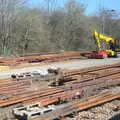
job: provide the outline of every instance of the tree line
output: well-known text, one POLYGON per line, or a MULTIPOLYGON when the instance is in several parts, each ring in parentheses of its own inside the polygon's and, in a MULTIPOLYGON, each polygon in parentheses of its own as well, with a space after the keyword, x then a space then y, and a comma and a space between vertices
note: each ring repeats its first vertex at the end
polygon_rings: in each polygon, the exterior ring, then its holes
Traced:
POLYGON ((76 0, 67 0, 67 1, 63 6, 59 6, 59 4, 57 4, 59 0, 45 0, 44 2, 40 2, 38 6, 36 8, 35 6, 29 7, 28 3, 28 0, 0 0, 0 43, 1 41, 0 48, 0 54, 3 55, 23 55, 31 53, 50 52, 59 52, 62 50, 68 51, 93 50, 96 48, 94 40, 92 36, 92 31, 96 29, 97 31, 102 32, 103 32, 108 35, 112 36, 119 41, 120 37, 119 35, 120 27, 120 20, 117 11, 110 10, 106 9, 101 9, 103 10, 96 11, 96 13, 91 15, 86 15, 85 12, 87 8, 84 4, 81 3, 76 0))

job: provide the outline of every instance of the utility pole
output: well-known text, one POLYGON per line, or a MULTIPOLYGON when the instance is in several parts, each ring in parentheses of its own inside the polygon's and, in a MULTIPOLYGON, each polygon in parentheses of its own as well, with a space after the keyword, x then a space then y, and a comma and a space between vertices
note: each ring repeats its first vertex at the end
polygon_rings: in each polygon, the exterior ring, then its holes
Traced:
POLYGON ((103 11, 103 15, 104 21, 103 19, 104 23, 103 21, 104 26, 103 27, 105 26, 105 21, 109 22, 108 23, 107 25, 108 31, 107 30, 108 33, 107 34, 111 35, 111 32, 110 32, 112 28, 110 27, 111 25, 111 21, 115 15, 116 14, 116 10, 112 9, 104 9, 103 11))
MULTIPOLYGON (((99 26, 101 29, 99 32, 104 34, 104 30, 105 22, 104 14, 103 11, 100 15, 100 19, 101 21, 99 26)), ((98 9, 100 13, 103 9, 104 11, 104 0, 98 0, 98 4, 99 6, 98 9)), ((96 3, 97 3, 97 2, 96 1, 96 3)))

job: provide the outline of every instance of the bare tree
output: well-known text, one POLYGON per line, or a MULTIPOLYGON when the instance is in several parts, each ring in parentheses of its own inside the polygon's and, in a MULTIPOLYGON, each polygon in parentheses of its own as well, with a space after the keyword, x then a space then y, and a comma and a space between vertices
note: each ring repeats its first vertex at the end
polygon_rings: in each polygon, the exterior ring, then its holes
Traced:
POLYGON ((21 0, 22 1, 18 0, 0 0, 0 22, 1 20, 0 25, 0 33, 1 47, 0 45, 1 50, 1 54, 7 54, 11 52, 12 52, 12 47, 14 40, 14 30, 15 24, 14 24, 17 18, 16 19, 17 15, 16 17, 17 11, 16 13, 17 9, 16 6, 18 6, 18 4, 22 4, 23 1, 21 0))

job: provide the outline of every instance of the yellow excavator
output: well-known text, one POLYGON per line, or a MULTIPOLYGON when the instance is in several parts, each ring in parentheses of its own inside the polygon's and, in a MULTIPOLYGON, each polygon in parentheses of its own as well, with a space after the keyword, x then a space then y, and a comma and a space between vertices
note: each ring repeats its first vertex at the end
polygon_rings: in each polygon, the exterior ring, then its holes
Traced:
POLYGON ((117 57, 118 53, 117 53, 119 50, 117 43, 116 45, 116 40, 113 38, 100 33, 99 33, 95 30, 94 32, 93 30, 93 35, 95 42, 97 46, 97 50, 92 52, 90 56, 92 58, 102 58, 113 57, 117 57))

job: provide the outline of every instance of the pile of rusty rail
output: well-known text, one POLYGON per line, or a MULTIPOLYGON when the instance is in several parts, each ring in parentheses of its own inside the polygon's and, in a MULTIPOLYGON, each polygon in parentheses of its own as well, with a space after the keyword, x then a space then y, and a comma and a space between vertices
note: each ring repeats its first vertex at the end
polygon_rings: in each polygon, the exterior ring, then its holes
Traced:
MULTIPOLYGON (((96 67, 90 67, 85 69, 69 70, 63 70, 62 74, 62 78, 59 79, 63 82, 61 86, 47 88, 41 89, 37 89, 31 90, 31 85, 30 80, 25 79, 25 80, 18 81, 6 80, 1 80, 0 83, 0 95, 2 99, 0 99, 0 108, 8 107, 8 106, 20 104, 24 105, 27 104, 27 105, 40 103, 44 106, 50 105, 52 104, 56 105, 57 104, 61 104, 61 100, 64 103, 72 102, 72 105, 70 105, 66 107, 62 110, 56 114, 56 112, 52 111, 53 115, 62 116, 64 117, 71 114, 75 112, 78 112, 104 103, 113 100, 120 98, 120 94, 108 93, 100 94, 90 97, 89 96, 87 100, 81 101, 80 98, 86 93, 85 89, 89 87, 93 89, 95 85, 95 88, 99 88, 113 85, 117 85, 120 84, 120 63, 116 63, 118 64, 105 65, 96 67), (75 100, 79 99, 79 101, 75 100)), ((50 114, 47 115, 48 119, 50 114)), ((45 115, 41 116, 42 117, 45 115)))
POLYGON ((63 75, 64 82, 62 86, 53 88, 40 89, 31 91, 26 88, 29 87, 30 87, 30 82, 29 80, 17 81, 1 81, 0 84, 0 89, 1 95, 12 95, 15 97, 10 97, 9 99, 1 100, 0 101, 0 107, 3 107, 19 103, 35 103, 40 102, 45 105, 51 104, 59 100, 58 99, 58 98, 63 100, 71 99, 78 91, 81 95, 84 88, 86 88, 88 86, 94 86, 98 85, 99 87, 103 87, 109 85, 120 84, 120 64, 116 64, 112 65, 109 65, 97 67, 92 67, 87 69, 77 70, 71 70, 67 72, 64 72, 64 77, 63 75), (61 95, 61 99, 60 97, 61 95))
POLYGON ((0 65, 13 65, 23 63, 38 62, 47 62, 45 61, 49 62, 53 62, 65 60, 74 59, 79 59, 86 58, 82 56, 81 53, 82 52, 78 52, 70 51, 71 52, 56 53, 48 54, 44 54, 40 55, 42 54, 37 54, 26 56, 12 57, 1 57, 0 60, 0 65))
POLYGON ((102 93, 88 97, 87 99, 80 100, 73 102, 71 102, 73 103, 66 106, 56 110, 57 111, 53 111, 46 114, 41 115, 40 118, 52 117, 51 118, 51 119, 55 116, 57 118, 64 118, 68 116, 73 114, 76 115, 81 111, 90 109, 91 108, 96 106, 101 105, 108 102, 118 99, 120 99, 120 93, 116 94, 108 92, 104 93, 102 93))
POLYGON ((70 90, 61 92, 54 94, 46 96, 39 98, 38 98, 24 102, 26 104, 31 104, 40 103, 45 106, 48 105, 58 102, 67 102, 72 100, 78 97, 79 98, 81 98, 82 97, 84 93, 83 89, 79 88, 79 89, 70 90))
MULTIPOLYGON (((57 81, 58 83, 59 81, 59 85, 67 85, 80 84, 84 84, 85 86, 85 83, 92 83, 93 85, 93 81, 95 85, 95 82, 99 82, 97 83, 100 84, 98 83, 103 81, 102 80, 112 80, 111 81, 115 79, 118 79, 119 81, 120 75, 120 63, 116 63, 118 64, 107 65, 96 67, 91 67, 86 69, 72 70, 66 71, 64 70, 62 74, 62 77, 57 81)), ((52 83, 56 82, 56 81, 55 81, 52 83)), ((104 81, 102 82, 106 82, 104 81)))
MULTIPOLYGON (((37 114, 38 113, 42 112, 40 111, 34 111, 36 110, 30 106, 34 106, 36 105, 42 108, 43 107, 36 104, 32 104, 29 106, 26 107, 29 108, 24 110, 24 111, 27 115, 29 113, 29 115, 31 115, 35 112, 36 114, 37 116, 38 117, 43 118, 43 117, 47 118, 45 117, 50 118, 51 116, 51 119, 55 117, 59 118, 60 117, 65 117, 72 114, 76 114, 76 116, 78 112, 89 109, 96 106, 103 104, 107 102, 109 102, 120 98, 120 93, 116 94, 115 93, 105 92, 107 93, 102 93, 88 97, 87 99, 79 100, 75 101, 70 104, 69 104, 66 106, 61 107, 59 108, 55 108, 55 107, 54 105, 54 109, 46 112, 47 113, 41 114, 37 114), (29 109, 30 107, 30 111, 29 109), (28 110, 29 112, 27 112, 28 110)), ((17 108, 18 110, 20 109, 20 111, 18 111, 15 113, 22 115, 22 114, 18 112, 23 112, 23 108, 17 108)), ((33 116, 29 116, 30 119, 33 116)), ((46 107, 46 104, 45 105, 46 107)))
POLYGON ((100 94, 88 97, 86 100, 79 102, 81 101, 74 102, 72 103, 72 107, 73 111, 69 110, 71 111, 67 110, 65 110, 62 115, 62 116, 66 116, 72 113, 73 112, 80 112, 80 111, 88 109, 98 105, 100 105, 104 103, 112 101, 116 99, 119 99, 120 97, 120 93, 116 94, 112 93, 104 93, 100 94))
POLYGON ((4 101, 4 100, 8 99, 17 94, 21 94, 27 92, 25 91, 29 91, 27 90, 30 86, 30 82, 25 80, 26 81, 18 81, 4 80, 0 80, 0 101, 4 101))
POLYGON ((44 96, 46 96, 57 93, 63 91, 57 88, 52 88, 50 89, 44 89, 36 91, 34 91, 26 93, 14 95, 15 96, 5 100, 0 100, 0 107, 4 107, 16 104, 21 103, 25 101, 30 100, 44 96))
POLYGON ((73 69, 69 70, 65 71, 67 70, 63 71, 64 72, 63 75, 65 76, 69 76, 79 74, 84 74, 90 72, 94 72, 95 71, 107 69, 111 68, 120 67, 120 62, 116 63, 104 65, 102 65, 91 67, 85 68, 73 70, 71 70, 73 69))
POLYGON ((66 85, 80 83, 86 83, 84 82, 89 83, 93 81, 94 81, 94 83, 98 81, 98 82, 102 82, 102 79, 104 83, 104 80, 112 80, 110 81, 117 79, 119 80, 120 78, 120 68, 111 68, 106 70, 101 70, 93 72, 90 72, 83 75, 82 76, 79 74, 67 77, 65 77, 64 85, 65 84, 66 85))
POLYGON ((52 104, 59 101, 59 100, 62 101, 68 101, 74 97, 78 95, 75 94, 79 92, 79 95, 82 95, 83 93, 82 89, 75 89, 73 90, 69 89, 65 90, 58 88, 45 88, 47 89, 36 90, 38 91, 27 92, 27 93, 25 92, 21 94, 18 93, 17 95, 13 95, 15 96, 5 100, 0 100, 0 107, 4 107, 20 103, 29 104, 36 103, 40 103, 44 105, 47 105, 52 104))

